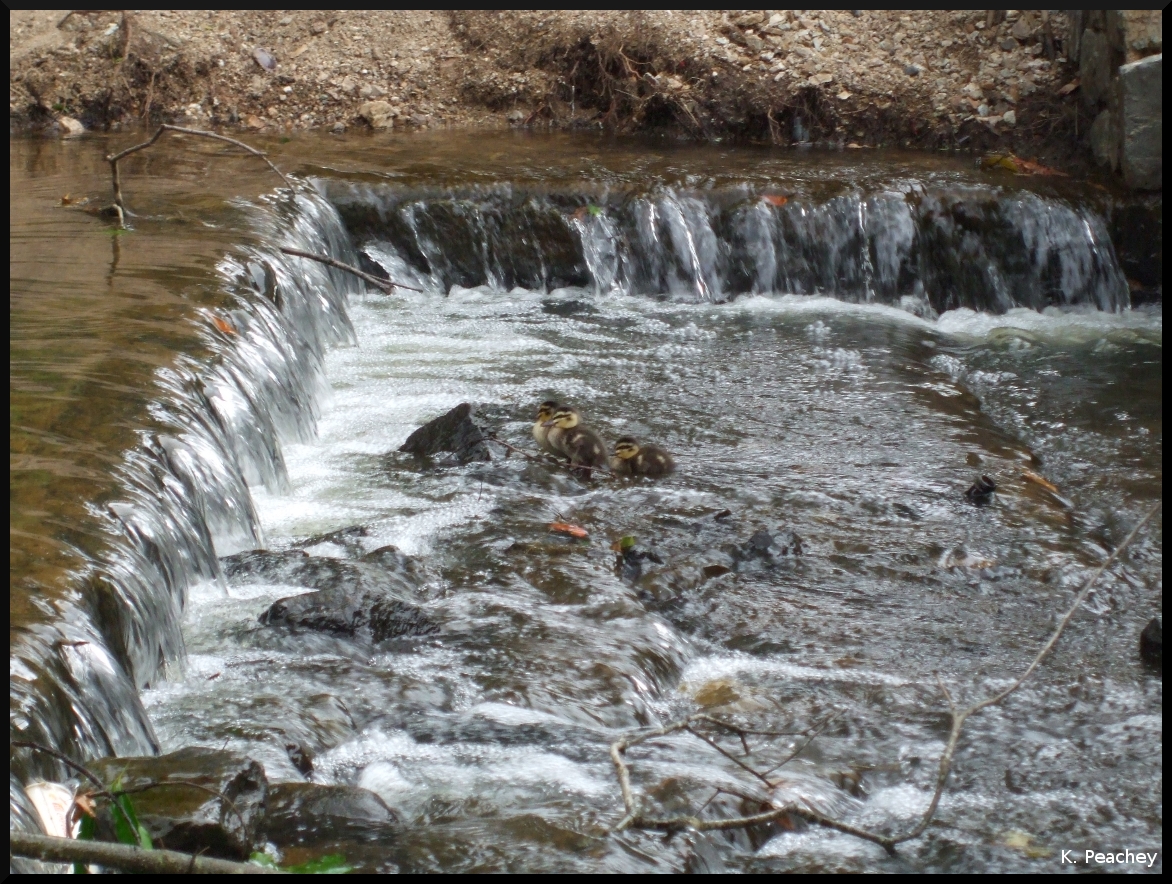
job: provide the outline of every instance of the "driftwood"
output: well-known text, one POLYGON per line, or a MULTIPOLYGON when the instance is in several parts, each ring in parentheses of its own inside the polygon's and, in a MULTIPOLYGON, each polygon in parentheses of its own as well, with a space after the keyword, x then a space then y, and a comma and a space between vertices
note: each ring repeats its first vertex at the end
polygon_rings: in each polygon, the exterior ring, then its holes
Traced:
POLYGON ((281 247, 280 251, 285 254, 314 261, 346 271, 377 287, 387 294, 393 294, 394 288, 399 288, 422 293, 422 289, 404 285, 390 281, 384 280, 350 265, 332 258, 288 247, 281 247))
POLYGON ((147 850, 137 847, 106 842, 84 841, 28 833, 12 830, 10 834, 10 856, 29 858, 49 862, 94 864, 133 873, 162 874, 285 874, 281 870, 249 863, 243 863, 159 849, 147 850))
POLYGON ((893 855, 897 845, 921 837, 934 817, 946 787, 956 749, 964 725, 968 718, 989 707, 999 704, 1020 688, 1050 653, 1102 574, 1134 540, 1138 533, 1161 508, 1158 502, 1135 526, 1120 544, 1089 577, 1054 631, 1024 672, 1006 689, 963 709, 958 708, 949 690, 938 677, 938 683, 951 712, 950 734, 940 759, 935 788, 928 806, 916 826, 903 834, 887 835, 860 828, 822 815, 796 803, 773 807, 757 814, 729 819, 703 819, 693 815, 658 818, 645 815, 631 786, 629 766, 624 756, 627 750, 641 743, 673 733, 687 732, 701 739, 769 787, 776 785, 766 776, 796 756, 803 746, 769 771, 760 772, 721 746, 699 728, 706 726, 741 737, 746 757, 750 754, 746 738, 755 732, 707 715, 694 715, 680 721, 625 737, 612 744, 610 753, 622 794, 625 814, 612 831, 636 828, 671 832, 686 829, 702 831, 738 829, 791 817, 798 817, 878 844, 893 855))

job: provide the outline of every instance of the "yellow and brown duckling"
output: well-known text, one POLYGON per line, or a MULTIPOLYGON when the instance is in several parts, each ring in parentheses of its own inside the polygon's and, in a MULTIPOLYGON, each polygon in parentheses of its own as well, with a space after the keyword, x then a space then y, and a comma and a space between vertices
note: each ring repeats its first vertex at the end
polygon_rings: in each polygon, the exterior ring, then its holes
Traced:
POLYGON ((671 456, 665 449, 653 444, 640 445, 634 437, 626 436, 617 440, 613 454, 609 460, 610 469, 618 476, 644 476, 657 477, 666 475, 674 471, 674 462, 671 456))
POLYGON ((605 467, 607 460, 605 443, 599 435, 580 423, 580 415, 576 409, 560 405, 552 417, 543 424, 548 428, 547 443, 558 453, 567 457, 572 465, 596 468, 605 467))
POLYGON ((550 444, 548 439, 551 429, 546 423, 552 420, 560 406, 556 401, 548 400, 541 403, 538 410, 537 417, 532 429, 533 437, 542 451, 557 456, 561 453, 550 444))

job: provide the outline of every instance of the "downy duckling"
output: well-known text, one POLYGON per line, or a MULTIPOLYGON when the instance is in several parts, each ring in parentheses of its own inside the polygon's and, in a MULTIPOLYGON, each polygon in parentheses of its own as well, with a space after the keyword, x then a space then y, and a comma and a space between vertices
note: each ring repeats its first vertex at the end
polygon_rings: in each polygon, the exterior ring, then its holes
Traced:
POLYGON ((618 476, 647 476, 656 477, 670 474, 674 469, 674 462, 667 450, 652 444, 640 445, 634 437, 626 436, 617 440, 613 456, 609 460, 610 469, 618 476))
POLYGON ((552 419, 560 407, 556 401, 548 400, 541 403, 537 413, 537 419, 532 428, 533 436, 541 450, 558 457, 561 453, 549 443, 548 437, 550 433, 550 429, 546 422, 552 419))
POLYGON ((580 416, 577 410, 566 406, 559 406, 553 417, 543 425, 549 428, 547 441, 557 452, 567 457, 573 466, 584 466, 593 468, 606 467, 606 445, 598 434, 580 424, 580 416))

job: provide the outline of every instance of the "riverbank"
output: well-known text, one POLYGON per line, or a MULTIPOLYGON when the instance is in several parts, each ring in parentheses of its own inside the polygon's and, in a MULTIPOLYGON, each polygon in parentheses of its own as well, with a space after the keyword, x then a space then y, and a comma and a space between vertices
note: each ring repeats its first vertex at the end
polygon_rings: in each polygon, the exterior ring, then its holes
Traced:
POLYGON ((507 127, 591 128, 663 132, 698 140, 734 138, 784 145, 810 143, 847 149, 898 146, 927 149, 1006 150, 1075 172, 1088 171, 1090 153, 1078 146, 1091 121, 1079 108, 1076 67, 1066 59, 1066 16, 1011 11, 994 25, 985 11, 901 13, 897 11, 580 12, 168 11, 74 13, 10 11, 10 128, 115 127, 165 121, 275 133, 317 128, 339 133, 362 128, 507 127))

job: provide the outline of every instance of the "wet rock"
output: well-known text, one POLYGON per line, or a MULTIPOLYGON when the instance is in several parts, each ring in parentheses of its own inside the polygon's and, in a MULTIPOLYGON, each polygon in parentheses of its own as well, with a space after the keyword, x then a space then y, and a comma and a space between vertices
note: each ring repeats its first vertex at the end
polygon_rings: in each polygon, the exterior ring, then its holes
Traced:
POLYGON ((267 811, 264 821, 264 836, 281 847, 298 846, 326 841, 385 839, 398 822, 397 814, 375 793, 357 786, 325 785, 310 783, 278 783, 270 786, 267 811))
POLYGON ((1158 674, 1162 674, 1162 627, 1159 618, 1153 618, 1145 627, 1140 636, 1140 654, 1144 667, 1158 674))
POLYGON ((1119 162, 1125 182, 1131 188, 1142 190, 1158 190, 1162 188, 1162 53, 1119 67, 1112 104, 1117 115, 1119 162))
POLYGON ((358 267, 366 273, 384 281, 390 281, 389 275, 385 268, 379 263, 371 258, 363 251, 358 251, 359 262, 358 267))
POLYGON ((617 553, 614 570, 616 576, 633 583, 638 581, 642 575, 644 562, 652 562, 663 566, 664 560, 653 551, 643 550, 631 546, 617 553))
POLYGON ((1113 172, 1118 166, 1118 147, 1113 117, 1109 109, 1105 109, 1099 113, 1092 124, 1089 134, 1089 138, 1093 154, 1097 162, 1102 166, 1109 167, 1113 172))
POLYGON ((508 114, 507 117, 508 122, 513 125, 520 125, 527 118, 524 112, 518 109, 515 109, 508 114))
POLYGON ((351 555, 357 558, 362 556, 364 552, 361 539, 369 535, 369 530, 363 526, 350 526, 345 528, 321 534, 314 535, 293 545, 299 549, 306 549, 325 544, 330 544, 344 548, 351 555))
MULTIPOLYGON (((260 764, 235 752, 197 747, 190 747, 165 755, 150 757, 102 758, 87 765, 106 784, 120 779, 121 788, 131 793, 136 815, 158 847, 231 859, 245 859, 264 842, 260 832, 270 785, 260 764), (147 790, 142 787, 154 784, 163 784, 147 790)), ((116 841, 110 804, 102 802, 97 828, 99 840, 116 841)))
POLYGON ((796 557, 803 555, 802 538, 790 529, 778 529, 775 533, 762 529, 757 531, 743 544, 726 546, 725 551, 731 558, 734 568, 739 571, 743 566, 753 563, 771 567, 781 560, 792 556, 796 557))
POLYGON ((362 556, 359 561, 377 566, 391 572, 398 573, 403 575, 417 585, 422 577, 422 569, 418 560, 402 552, 396 547, 392 545, 387 545, 372 551, 362 556))
POLYGON ((992 496, 996 489, 996 484, 994 480, 988 476, 982 475, 965 493, 966 499, 978 506, 984 505, 988 503, 992 500, 992 496))
POLYGON ((373 129, 378 130, 393 128, 394 121, 393 119, 394 113, 392 105, 384 100, 374 100, 366 102, 359 106, 358 113, 373 129))
POLYGON ((563 300, 545 299, 542 303, 542 311, 547 314, 565 317, 576 315, 597 313, 596 309, 588 302, 576 299, 563 300))
POLYGON ((446 461, 463 464, 473 461, 486 461, 491 460, 483 430, 472 421, 473 407, 468 403, 461 403, 446 414, 431 421, 413 432, 398 450, 422 458, 431 458, 441 452, 450 452, 453 456, 446 461))
POLYGON ((287 742, 284 747, 290 761, 297 770, 303 775, 307 777, 311 775, 313 771, 313 753, 307 748, 297 743, 287 742))
POLYGON ((373 566, 337 563, 367 570, 357 572, 358 580, 344 580, 334 587, 277 600, 259 617, 261 624, 339 635, 360 636, 377 643, 388 639, 429 634, 438 630, 438 626, 421 606, 407 593, 382 583, 382 578, 392 577, 389 573, 373 566))

